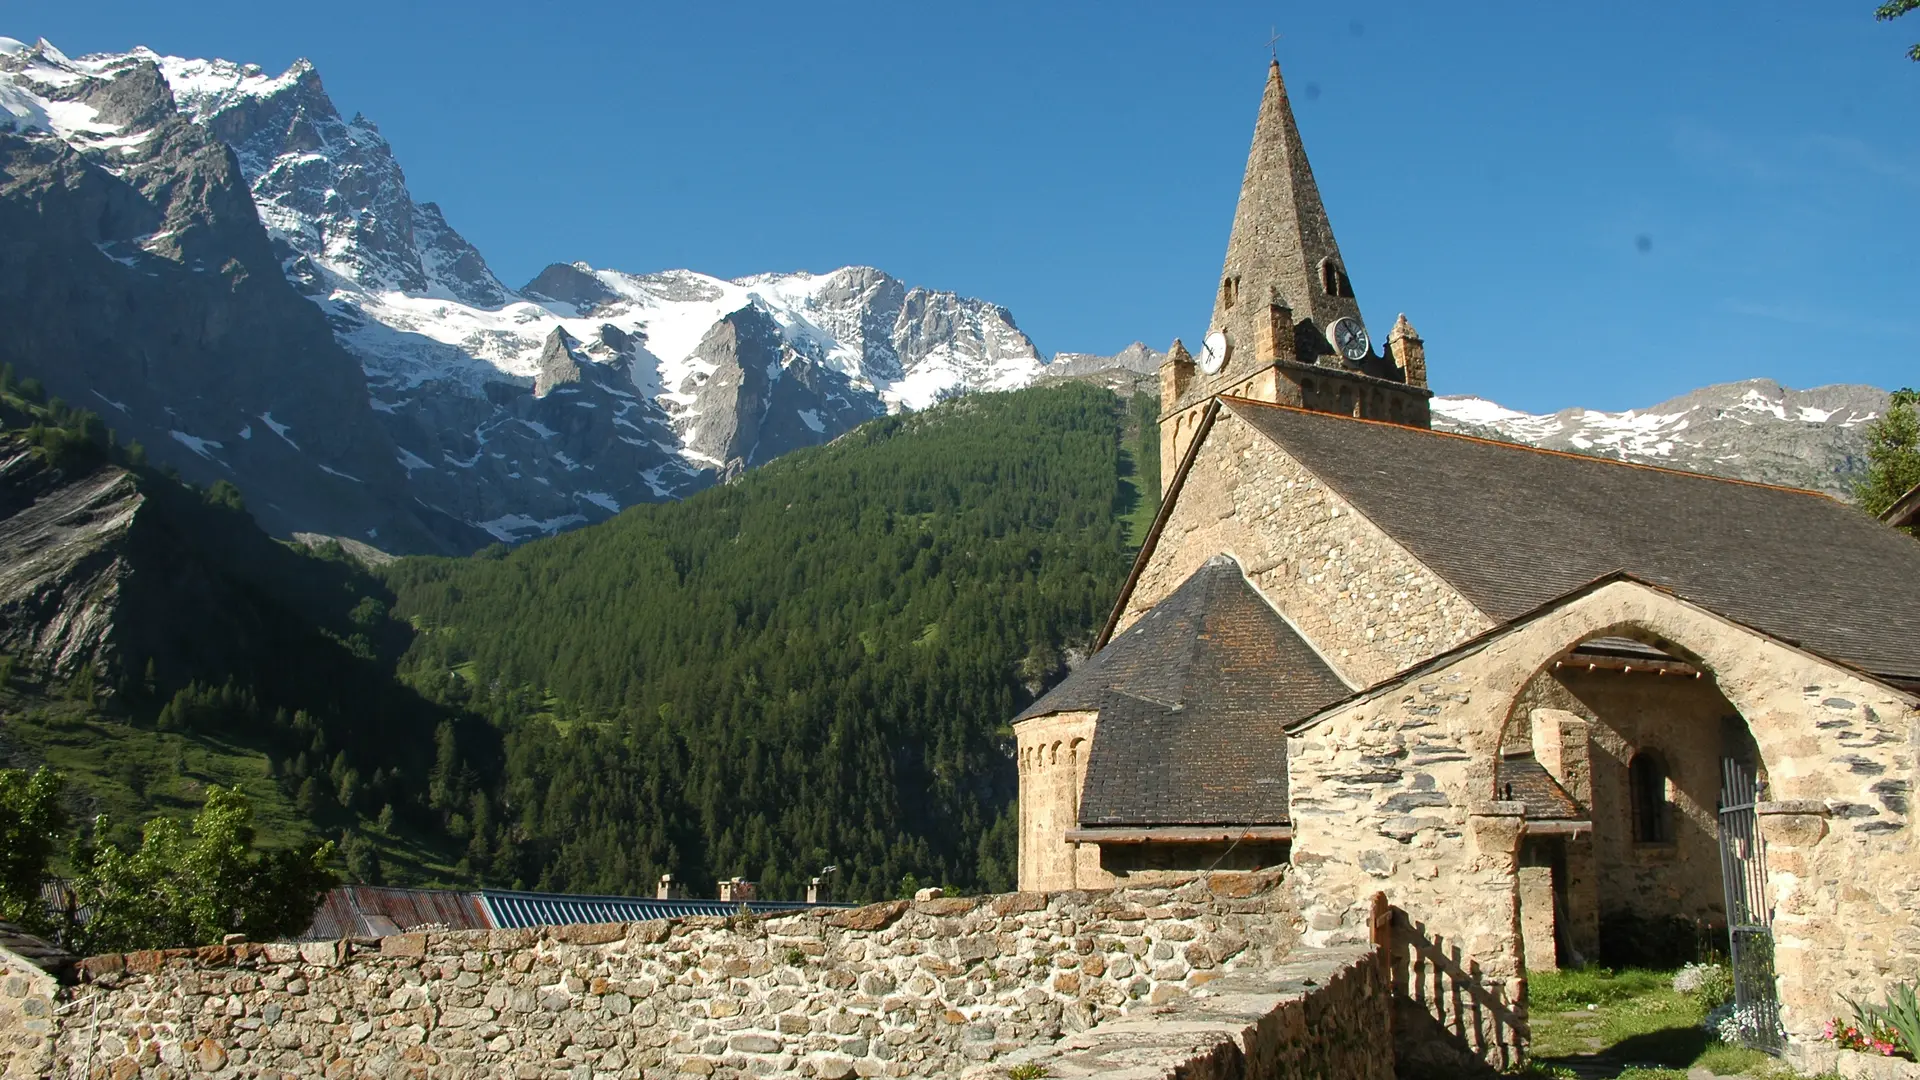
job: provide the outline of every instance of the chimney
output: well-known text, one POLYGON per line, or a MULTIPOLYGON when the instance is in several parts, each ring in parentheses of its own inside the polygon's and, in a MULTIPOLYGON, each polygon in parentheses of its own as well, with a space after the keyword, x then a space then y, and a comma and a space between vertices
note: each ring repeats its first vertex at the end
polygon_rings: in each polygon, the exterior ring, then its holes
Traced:
POLYGON ((1281 298, 1277 288, 1270 288, 1270 297, 1266 312, 1258 319, 1256 347, 1258 362, 1294 361, 1295 357, 1292 311, 1281 298))
POLYGON ((1581 806, 1590 806, 1592 797, 1590 733, 1588 720, 1574 713, 1558 709, 1536 708, 1529 713, 1531 745, 1536 760, 1581 806))
POLYGON ((745 903, 754 900, 755 884, 736 876, 718 883, 720 901, 728 903, 745 903))
POLYGON ((1196 368, 1193 360, 1181 341, 1176 338, 1160 368, 1161 407, 1163 416, 1170 414, 1187 391, 1194 378, 1196 368))
POLYGON ((825 878, 816 876, 809 880, 806 893, 806 903, 811 904, 826 903, 827 891, 825 878))
POLYGON ((685 888, 683 884, 676 881, 672 874, 663 874, 659 879, 656 891, 656 899, 662 900, 683 899, 685 895, 685 888))
POLYGON ((1405 380, 1408 385, 1423 388, 1427 387, 1427 374, 1423 341, 1411 325, 1405 314, 1401 313, 1391 331, 1388 340, 1388 350, 1395 363, 1402 371, 1405 380))

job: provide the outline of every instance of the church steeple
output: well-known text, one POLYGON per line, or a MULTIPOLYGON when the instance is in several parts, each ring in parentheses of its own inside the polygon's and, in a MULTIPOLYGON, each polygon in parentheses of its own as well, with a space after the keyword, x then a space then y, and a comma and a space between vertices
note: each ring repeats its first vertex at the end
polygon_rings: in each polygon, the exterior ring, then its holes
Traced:
MULTIPOLYGON (((1382 353, 1369 336, 1310 168, 1277 60, 1269 69, 1209 327, 1196 358, 1177 343, 1160 366, 1162 462, 1179 462, 1197 436, 1208 402, 1225 396, 1425 428, 1431 419, 1424 344, 1402 315, 1382 353)), ((1173 469, 1162 469, 1163 486, 1172 482, 1173 469)))
MULTIPOLYGON (((1273 301, 1290 310, 1296 327, 1292 360, 1311 364, 1335 353, 1326 336, 1336 319, 1359 318, 1359 308, 1307 158, 1277 59, 1270 68, 1255 128, 1210 327, 1226 333, 1234 349, 1250 353, 1259 350, 1268 311, 1273 301)), ((1276 357, 1261 355, 1254 358, 1263 363, 1276 357)))

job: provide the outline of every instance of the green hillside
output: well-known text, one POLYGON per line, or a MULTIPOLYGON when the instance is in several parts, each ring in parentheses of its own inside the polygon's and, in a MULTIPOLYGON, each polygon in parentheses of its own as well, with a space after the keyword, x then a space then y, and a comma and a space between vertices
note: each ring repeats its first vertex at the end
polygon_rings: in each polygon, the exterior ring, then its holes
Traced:
POLYGON ((638 507, 596 527, 463 559, 407 558, 372 574, 335 549, 314 553, 262 535, 227 484, 203 492, 149 469, 97 420, 0 377, 0 557, 42 559, 28 516, 62 499, 103 498, 72 513, 126 524, 54 551, 57 572, 0 599, 0 766, 52 765, 67 775, 74 817, 108 812, 122 840, 151 815, 191 816, 211 783, 247 790, 269 845, 336 839, 350 879, 639 893, 668 871, 704 890, 736 873, 761 882, 764 896, 795 896, 824 865, 841 867, 833 887, 847 899, 893 895, 916 884, 1002 889, 1013 883, 1015 778, 1007 720, 1060 676, 1100 625, 1154 509, 1158 483, 1154 403, 1079 384, 962 398, 926 412, 874 421, 830 445, 792 454, 684 502, 638 507), (44 635, 81 612, 111 628, 83 665, 48 659, 44 635))
POLYGON ((393 678, 394 663, 411 641, 406 626, 389 618, 387 587, 336 551, 316 553, 271 540, 256 527, 230 484, 200 491, 147 467, 138 445, 119 447, 96 415, 45 398, 37 385, 0 367, 0 561, 10 568, 0 589, 0 767, 52 766, 67 776, 71 815, 80 822, 107 813, 123 842, 150 816, 191 817, 211 783, 244 788, 258 812, 261 839, 273 847, 303 844, 317 836, 340 840, 358 876, 453 879, 460 848, 425 794, 438 728, 460 724, 459 714, 426 700, 393 678), (89 625, 83 656, 48 644, 89 625), (21 524, 49 506, 62 526, 44 531, 21 524), (90 522, 112 522, 100 529, 63 527, 90 522))
POLYGON ((875 421, 826 446, 794 453, 681 503, 637 507, 594 527, 465 559, 408 558, 384 570, 398 614, 417 629, 400 673, 430 699, 486 719, 485 727, 442 728, 429 794, 451 831, 466 840, 466 869, 491 882, 576 891, 636 892, 668 870, 700 886, 736 874, 762 882, 763 895, 794 896, 823 865, 840 866, 836 887, 844 897, 889 896, 916 883, 1005 889, 1013 882, 1015 777, 1007 721, 1060 674, 1105 618, 1158 485, 1151 400, 1130 407, 1103 389, 1074 385, 965 397, 923 413, 875 421))

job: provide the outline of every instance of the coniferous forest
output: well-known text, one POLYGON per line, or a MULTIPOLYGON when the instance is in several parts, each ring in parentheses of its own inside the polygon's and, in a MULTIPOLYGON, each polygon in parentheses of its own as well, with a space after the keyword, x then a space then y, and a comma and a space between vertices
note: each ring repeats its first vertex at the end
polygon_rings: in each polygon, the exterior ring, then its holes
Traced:
POLYGON ((100 467, 132 468, 148 504, 127 542, 131 569, 112 653, 58 676, 9 655, 0 661, 0 766, 53 766, 67 778, 68 818, 81 825, 105 809, 122 844, 152 815, 187 820, 215 784, 250 791, 268 845, 293 849, 332 839, 343 876, 373 883, 513 886, 579 892, 643 894, 667 871, 709 896, 717 878, 747 876, 767 898, 796 897, 828 865, 835 896, 867 900, 930 885, 1003 890, 1014 884, 1016 786, 1009 721, 1082 655, 1107 613, 1158 498, 1156 401, 1077 384, 963 397, 921 413, 875 420, 826 446, 795 452, 682 502, 635 507, 598 526, 462 559, 410 558, 369 573, 332 544, 316 552, 272 541, 253 527, 231 484, 199 492, 147 469, 91 416, 11 390, 0 371, 4 426, 75 478, 100 467))
POLYGON ((877 420, 826 446, 794 453, 681 503, 637 507, 599 526, 465 559, 405 559, 386 570, 397 614, 417 631, 400 673, 415 689, 473 719, 441 726, 429 797, 465 845, 464 868, 489 883, 581 892, 642 892, 667 871, 702 889, 733 874, 759 881, 764 896, 799 896, 809 877, 833 865, 832 888, 843 898, 887 897, 921 884, 1004 890, 1014 883, 1016 782, 1009 720, 1089 645, 1131 563, 1130 522, 1157 490, 1155 401, 1142 397, 1130 407, 1102 389, 1075 385, 961 398, 924 413, 877 420))

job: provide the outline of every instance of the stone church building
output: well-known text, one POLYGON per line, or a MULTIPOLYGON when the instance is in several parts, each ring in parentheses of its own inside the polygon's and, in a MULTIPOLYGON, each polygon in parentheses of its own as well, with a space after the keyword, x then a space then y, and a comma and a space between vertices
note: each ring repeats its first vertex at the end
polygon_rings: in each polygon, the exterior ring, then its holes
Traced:
POLYGON ((1524 973, 1599 957, 1611 932, 1679 922, 1740 929, 1752 955, 1770 938, 1780 1019, 1791 1041, 1808 1041, 1845 1003, 1920 976, 1920 853, 1912 818, 1920 722, 1920 543, 1827 496, 1430 431, 1425 345, 1403 315, 1378 349, 1370 338, 1311 173, 1277 64, 1270 70, 1208 333, 1197 358, 1176 341, 1161 373, 1164 501, 1093 655, 1017 719, 1021 889, 1106 888, 1163 872, 1288 867, 1312 944, 1358 939, 1376 890, 1403 913, 1400 989, 1483 1055, 1524 1039, 1524 973))

